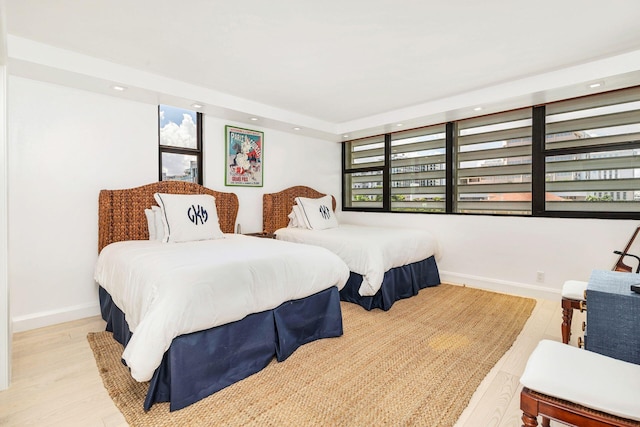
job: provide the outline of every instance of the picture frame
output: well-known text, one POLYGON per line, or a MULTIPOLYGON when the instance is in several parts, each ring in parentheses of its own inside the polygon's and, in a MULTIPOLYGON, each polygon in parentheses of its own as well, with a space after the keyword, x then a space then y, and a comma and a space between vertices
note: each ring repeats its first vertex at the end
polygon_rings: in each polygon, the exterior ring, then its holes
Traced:
POLYGON ((238 186, 263 187, 263 168, 264 136, 263 132, 227 125, 225 127, 225 169, 225 186, 238 186))

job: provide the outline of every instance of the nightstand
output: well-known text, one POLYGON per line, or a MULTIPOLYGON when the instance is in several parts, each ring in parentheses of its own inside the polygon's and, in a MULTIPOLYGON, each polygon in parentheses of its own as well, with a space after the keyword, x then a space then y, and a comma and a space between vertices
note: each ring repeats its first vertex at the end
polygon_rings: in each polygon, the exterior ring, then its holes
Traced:
POLYGON ((255 237, 264 238, 268 238, 275 239, 276 237, 274 233, 269 233, 260 232, 256 233, 247 233, 244 235, 255 237))

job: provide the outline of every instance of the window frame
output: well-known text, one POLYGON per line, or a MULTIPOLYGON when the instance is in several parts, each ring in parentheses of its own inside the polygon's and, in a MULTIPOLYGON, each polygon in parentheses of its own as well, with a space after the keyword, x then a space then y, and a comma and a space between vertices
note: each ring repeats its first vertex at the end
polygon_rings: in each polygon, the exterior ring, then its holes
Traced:
MULTIPOLYGON (((161 105, 158 105, 157 109, 158 125, 158 145, 159 149, 158 160, 158 180, 159 182, 163 181, 163 175, 162 170, 163 166, 162 161, 162 157, 163 153, 195 156, 196 158, 198 172, 197 181, 198 185, 203 185, 203 125, 203 113, 196 111, 196 148, 178 147, 162 145, 160 139, 160 111, 161 105)), ((194 110, 183 109, 188 111, 192 111, 194 110)))
MULTIPOLYGON (((547 210, 545 205, 546 183, 546 158, 566 154, 586 153, 596 151, 614 151, 622 149, 640 149, 640 139, 602 145, 584 145, 576 147, 558 148, 546 148, 546 106, 554 103, 530 106, 532 118, 531 133, 531 214, 456 212, 457 185, 456 181, 457 147, 457 135, 458 121, 445 123, 446 142, 445 143, 446 191, 445 212, 413 211, 395 211, 391 209, 391 143, 392 135, 399 132, 384 134, 385 146, 385 155, 383 165, 370 168, 350 169, 345 167, 350 143, 361 139, 343 142, 342 157, 342 211, 424 214, 466 215, 478 216, 574 218, 611 219, 640 219, 640 201, 638 201, 638 209, 634 211, 595 211, 573 210, 547 210), (383 207, 351 207, 347 201, 351 194, 346 191, 346 176, 352 172, 383 171, 383 207)), ((614 92, 621 92, 627 90, 640 89, 640 85, 582 97, 610 96, 614 92)), ((437 123, 423 128, 443 124, 437 123)), ((494 114, 508 113, 505 111, 494 114)), ((555 101, 563 102, 568 100, 555 101)))

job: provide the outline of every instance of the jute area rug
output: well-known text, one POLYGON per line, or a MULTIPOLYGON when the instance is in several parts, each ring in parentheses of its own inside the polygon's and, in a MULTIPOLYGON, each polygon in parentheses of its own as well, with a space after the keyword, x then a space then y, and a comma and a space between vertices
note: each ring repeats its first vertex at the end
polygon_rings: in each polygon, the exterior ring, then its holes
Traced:
POLYGON ((512 345, 535 306, 535 300, 511 296, 464 287, 443 284, 436 287, 421 290, 417 296, 396 302, 389 312, 375 310, 369 312, 354 304, 342 303, 344 335, 338 338, 324 339, 304 345, 282 363, 273 362, 260 372, 226 388, 182 410, 169 412, 167 403, 155 404, 146 414, 142 408, 148 384, 135 382, 120 361, 122 346, 113 340, 109 332, 89 333, 88 339, 105 386, 113 400, 131 426, 426 426, 452 426, 466 406, 475 390, 491 368, 512 345))

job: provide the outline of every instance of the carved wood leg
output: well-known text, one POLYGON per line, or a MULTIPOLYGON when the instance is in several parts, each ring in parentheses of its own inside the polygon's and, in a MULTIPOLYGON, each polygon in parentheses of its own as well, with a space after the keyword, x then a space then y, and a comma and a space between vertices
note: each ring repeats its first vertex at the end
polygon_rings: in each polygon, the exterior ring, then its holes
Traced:
POLYGON ((571 331, 571 327, 573 312, 573 308, 569 307, 564 307, 563 305, 562 312, 562 317, 563 319, 561 328, 562 336, 562 341, 564 344, 568 344, 570 339, 571 331))
POLYGON ((550 419, 548 417, 542 416, 542 427, 550 427, 550 419))
POLYGON ((523 411, 522 419, 523 423, 522 427, 537 427, 538 425, 537 419, 536 417, 531 415, 524 412, 523 411))

